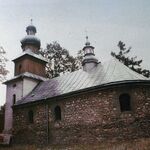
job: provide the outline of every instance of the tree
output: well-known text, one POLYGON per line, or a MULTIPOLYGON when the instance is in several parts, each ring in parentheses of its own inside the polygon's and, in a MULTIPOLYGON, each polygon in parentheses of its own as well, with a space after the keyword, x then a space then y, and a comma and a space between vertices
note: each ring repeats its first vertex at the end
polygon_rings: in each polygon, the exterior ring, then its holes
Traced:
POLYGON ((64 73, 68 72, 72 72, 81 68, 81 62, 80 58, 82 58, 79 56, 80 52, 77 57, 74 57, 69 54, 68 50, 62 47, 61 47, 59 43, 55 41, 55 42, 48 44, 47 43, 46 49, 41 49, 40 52, 42 55, 43 56, 48 60, 48 65, 47 63, 46 69, 47 77, 51 78, 59 76, 64 73))
POLYGON ((120 50, 118 54, 114 53, 116 52, 111 52, 111 55, 117 59, 125 65, 134 71, 140 74, 141 74, 146 77, 150 77, 150 71, 146 69, 142 69, 141 65, 142 61, 143 60, 137 60, 137 56, 133 57, 129 57, 128 54, 130 53, 131 49, 131 47, 127 48, 126 48, 125 44, 121 41, 120 40, 117 46, 119 47, 119 51, 120 50))
POLYGON ((2 46, 1 48, 0 46, 0 82, 4 81, 6 78, 7 73, 8 75, 8 70, 6 68, 6 62, 8 61, 5 56, 4 56, 6 52, 5 51, 2 46))

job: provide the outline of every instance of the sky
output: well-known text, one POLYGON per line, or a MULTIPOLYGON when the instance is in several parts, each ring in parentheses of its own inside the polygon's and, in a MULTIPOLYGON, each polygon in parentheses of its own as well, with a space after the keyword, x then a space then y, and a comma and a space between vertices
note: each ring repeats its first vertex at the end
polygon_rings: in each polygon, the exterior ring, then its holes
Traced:
MULTIPOLYGON (((117 44, 120 40, 124 42, 128 48, 131 45, 132 49, 131 55, 135 56, 136 55, 139 59, 143 59, 143 67, 150 69, 150 58, 149 60, 150 52, 150 1, 148 0, 0 0, 0 45, 4 48, 6 52, 6 57, 10 60, 7 64, 7 68, 10 72, 7 77, 8 80, 13 77, 14 64, 10 61, 19 55, 22 51, 20 41, 26 34, 25 29, 30 23, 30 19, 33 18, 33 23, 37 29, 37 35, 41 41, 41 47, 45 48, 47 43, 54 41, 58 41, 62 47, 68 49, 71 55, 76 56, 78 50, 82 49, 84 45, 85 41, 85 36, 88 35, 91 45, 95 47, 95 53, 97 58, 102 62, 106 61, 111 58, 110 53, 112 51, 118 52, 117 44)), ((6 95, 6 89, 5 85, 0 84, 0 105, 4 104, 6 95)))

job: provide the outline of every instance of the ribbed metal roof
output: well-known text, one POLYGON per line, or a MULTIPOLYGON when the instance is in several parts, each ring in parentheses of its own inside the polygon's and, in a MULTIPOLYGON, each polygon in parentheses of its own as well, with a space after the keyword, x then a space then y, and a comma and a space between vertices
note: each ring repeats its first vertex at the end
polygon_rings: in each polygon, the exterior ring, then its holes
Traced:
POLYGON ((16 103, 16 105, 23 104, 40 100, 50 98, 57 96, 64 95, 62 94, 67 94, 89 88, 99 86, 109 85, 112 83, 114 84, 120 82, 126 82, 133 81, 131 82, 142 81, 148 81, 149 79, 133 71, 115 59, 111 59, 111 60, 102 64, 100 62, 94 69, 89 72, 86 72, 82 70, 83 69, 70 73, 42 82, 28 95, 21 100, 16 103))

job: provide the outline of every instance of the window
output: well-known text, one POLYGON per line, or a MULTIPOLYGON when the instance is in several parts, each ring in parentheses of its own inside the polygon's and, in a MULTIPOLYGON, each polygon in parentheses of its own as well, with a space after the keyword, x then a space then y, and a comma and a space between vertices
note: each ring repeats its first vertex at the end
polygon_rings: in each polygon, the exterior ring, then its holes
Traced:
POLYGON ((28 117, 29 123, 33 123, 34 121, 33 116, 34 118, 34 114, 32 110, 31 109, 28 113, 28 117))
POLYGON ((17 87, 16 86, 16 84, 13 84, 13 88, 17 87))
POLYGON ((56 106, 54 110, 55 121, 56 120, 61 120, 61 108, 58 106, 56 106))
POLYGON ((125 94, 121 94, 119 98, 120 106, 120 108, 121 112, 126 111, 130 111, 131 109, 130 99, 130 95, 126 93, 125 94))
POLYGON ((21 63, 19 66, 19 73, 21 73, 22 67, 21 63))
POLYGON ((16 96, 17 95, 13 94, 13 106, 16 102, 16 96))

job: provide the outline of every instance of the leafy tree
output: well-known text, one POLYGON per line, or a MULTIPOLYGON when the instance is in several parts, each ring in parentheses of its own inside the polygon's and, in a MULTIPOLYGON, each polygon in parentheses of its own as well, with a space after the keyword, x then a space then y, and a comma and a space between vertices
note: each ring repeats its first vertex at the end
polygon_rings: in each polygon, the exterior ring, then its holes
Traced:
POLYGON ((150 71, 145 69, 142 69, 141 65, 142 61, 143 60, 139 60, 138 61, 137 56, 133 57, 129 57, 128 54, 130 53, 131 49, 131 47, 127 48, 126 48, 125 44, 121 41, 119 41, 118 45, 116 46, 118 46, 120 51, 116 54, 115 52, 111 52, 111 55, 117 59, 125 65, 134 71, 140 74, 141 74, 146 77, 150 77, 150 71))
POLYGON ((3 113, 4 113, 5 109, 5 104, 1 106, 0 107, 0 112, 3 113))
POLYGON ((47 45, 46 49, 41 49, 40 53, 46 58, 47 58, 48 62, 46 69, 47 75, 47 77, 51 78, 56 77, 64 73, 68 72, 72 72, 81 68, 81 56, 78 55, 80 54, 79 52, 77 57, 75 57, 71 56, 68 51, 68 50, 62 47, 61 47, 59 43, 55 41, 55 42, 48 44, 47 45))
POLYGON ((0 46, 0 82, 4 81, 6 78, 6 74, 7 76, 8 70, 6 68, 6 62, 8 61, 5 56, 4 56, 6 52, 5 51, 2 46, 1 48, 0 46))

